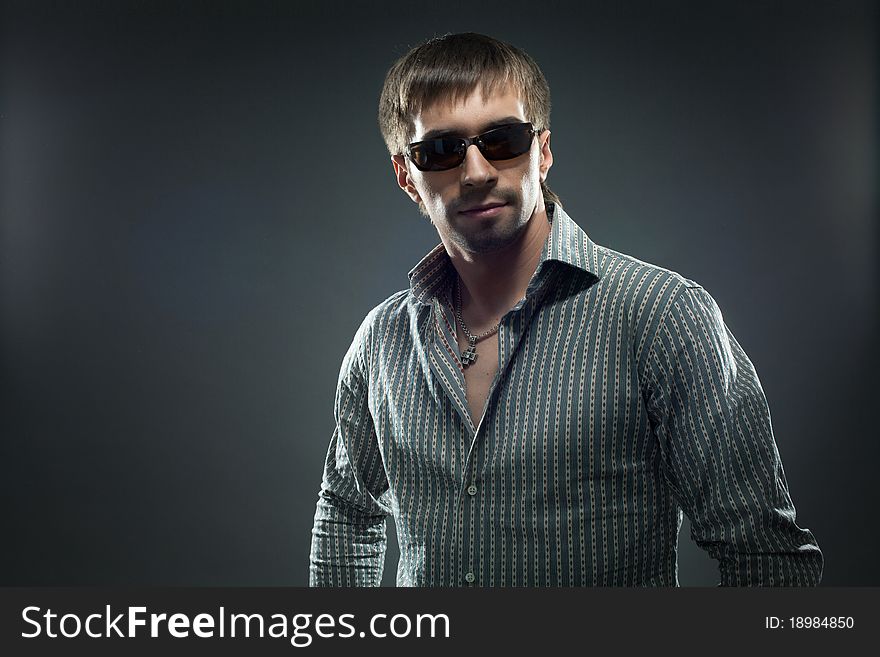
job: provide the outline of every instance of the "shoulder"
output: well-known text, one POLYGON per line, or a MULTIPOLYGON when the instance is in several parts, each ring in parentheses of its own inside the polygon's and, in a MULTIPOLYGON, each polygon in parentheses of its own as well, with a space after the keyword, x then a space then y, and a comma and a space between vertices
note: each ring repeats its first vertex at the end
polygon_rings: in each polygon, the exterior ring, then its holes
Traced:
POLYGON ((702 290, 702 286, 697 282, 671 269, 632 256, 601 245, 594 246, 599 279, 597 283, 602 293, 621 299, 623 304, 632 312, 631 319, 638 320, 646 314, 656 317, 664 314, 678 298, 695 290, 702 290))
POLYGON ((396 292, 374 306, 367 312, 355 334, 352 345, 361 354, 368 359, 374 348, 388 330, 393 329, 393 325, 407 316, 409 289, 407 288, 396 292))
POLYGON ((665 332, 669 322, 675 322, 677 316, 695 311, 701 314, 714 314, 717 310, 717 305, 700 283, 676 271, 600 245, 594 245, 599 279, 596 284, 603 306, 624 320, 634 341, 635 354, 639 362, 643 364, 658 334, 665 332))
POLYGON ((380 333, 387 329, 390 323, 393 323, 401 317, 407 317, 409 302, 409 288, 395 292, 372 308, 365 317, 362 326, 368 327, 369 330, 375 334, 380 333))

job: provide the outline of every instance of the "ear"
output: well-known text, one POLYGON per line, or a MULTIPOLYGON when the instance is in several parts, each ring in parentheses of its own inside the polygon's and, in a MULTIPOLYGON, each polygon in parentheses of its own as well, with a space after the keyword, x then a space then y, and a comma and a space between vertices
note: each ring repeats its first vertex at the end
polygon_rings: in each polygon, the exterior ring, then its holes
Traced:
POLYGON ((406 161, 405 156, 401 155, 391 155, 392 164, 397 182, 399 186, 414 202, 419 203, 421 199, 409 174, 406 161))
POLYGON ((545 130, 539 137, 540 158, 541 158, 539 167, 540 177, 540 182, 545 182, 549 169, 553 163, 553 157, 550 145, 550 130, 545 130))

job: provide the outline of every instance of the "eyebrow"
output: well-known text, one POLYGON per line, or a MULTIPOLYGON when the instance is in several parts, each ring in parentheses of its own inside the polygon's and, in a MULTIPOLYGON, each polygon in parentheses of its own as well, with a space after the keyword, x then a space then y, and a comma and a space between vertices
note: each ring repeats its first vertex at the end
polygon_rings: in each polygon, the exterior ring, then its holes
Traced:
MULTIPOLYGON (((514 116, 508 116, 506 117, 494 120, 484 125, 477 134, 481 134, 492 128, 513 123, 521 123, 525 122, 522 118, 514 116)), ((422 141, 434 139, 450 135, 460 135, 461 131, 453 129, 435 129, 426 132, 418 141, 422 141)))

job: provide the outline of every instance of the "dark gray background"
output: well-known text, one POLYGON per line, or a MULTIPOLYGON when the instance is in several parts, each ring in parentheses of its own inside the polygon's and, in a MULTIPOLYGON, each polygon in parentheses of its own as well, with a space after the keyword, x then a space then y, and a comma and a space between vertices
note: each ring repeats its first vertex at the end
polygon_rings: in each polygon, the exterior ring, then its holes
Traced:
MULTIPOLYGON (((305 585, 310 533, 323 459, 333 428, 332 405, 339 365, 361 319, 375 304, 408 284, 406 273, 439 238, 397 186, 375 120, 378 93, 387 67, 413 44, 448 31, 482 31, 520 46, 539 61, 553 92, 551 186, 594 241, 695 278, 717 299, 727 323, 754 362, 765 390, 800 526, 812 529, 827 558, 823 585, 878 585, 876 504, 878 358, 876 168, 877 11, 870 2, 780 2, 562 3, 476 2, 384 3, 24 3, 4 5, 0 110, 0 266, 2 585, 305 585)), ((682 585, 717 583, 717 566, 692 544, 687 523, 680 534, 682 585)), ((397 554, 392 532, 385 581, 393 584, 397 554)))

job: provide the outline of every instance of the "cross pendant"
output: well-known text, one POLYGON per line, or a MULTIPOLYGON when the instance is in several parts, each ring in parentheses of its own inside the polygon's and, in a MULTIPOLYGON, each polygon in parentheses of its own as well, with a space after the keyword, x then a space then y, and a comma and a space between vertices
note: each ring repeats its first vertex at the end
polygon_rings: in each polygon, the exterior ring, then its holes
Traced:
POLYGON ((477 356, 475 345, 475 340, 471 340, 469 345, 466 350, 462 354, 462 365, 466 368, 470 365, 476 360, 477 356))

